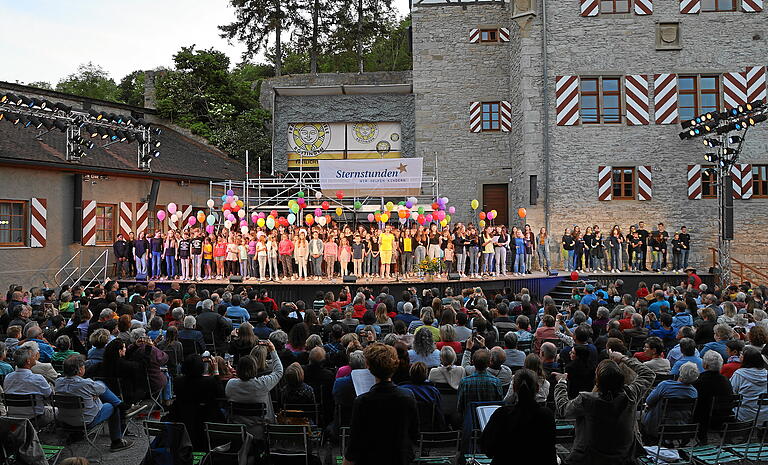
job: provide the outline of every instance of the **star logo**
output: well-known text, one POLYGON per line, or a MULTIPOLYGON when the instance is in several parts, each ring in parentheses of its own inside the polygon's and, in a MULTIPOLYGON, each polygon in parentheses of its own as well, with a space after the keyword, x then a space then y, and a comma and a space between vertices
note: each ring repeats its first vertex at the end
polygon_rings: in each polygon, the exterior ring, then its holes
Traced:
POLYGON ((398 169, 400 173, 407 172, 407 165, 400 163, 400 164, 397 169, 398 169))

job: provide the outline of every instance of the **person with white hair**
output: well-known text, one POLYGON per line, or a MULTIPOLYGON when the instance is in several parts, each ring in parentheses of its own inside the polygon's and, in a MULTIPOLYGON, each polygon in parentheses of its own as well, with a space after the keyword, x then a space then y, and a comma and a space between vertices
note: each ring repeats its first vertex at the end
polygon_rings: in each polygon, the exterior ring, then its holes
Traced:
POLYGON ((699 377, 699 370, 696 364, 692 362, 687 362, 682 365, 677 380, 666 380, 661 382, 651 391, 646 400, 646 408, 641 423, 641 429, 645 437, 652 439, 657 437, 659 426, 662 420, 667 424, 683 424, 690 423, 691 418, 687 416, 687 412, 670 411, 666 412, 666 418, 662 418, 662 410, 663 400, 672 398, 681 399, 687 398, 694 399, 698 397, 697 389, 692 385, 699 377))
POLYGON ((733 420, 733 413, 729 410, 725 411, 716 405, 713 413, 712 408, 712 403, 715 398, 731 395, 733 390, 729 381, 721 372, 723 361, 719 354, 712 349, 702 357, 704 370, 693 384, 698 394, 696 407, 694 413, 694 422, 699 424, 699 437, 702 444, 706 443, 707 432, 710 427, 717 428, 725 421, 733 420))

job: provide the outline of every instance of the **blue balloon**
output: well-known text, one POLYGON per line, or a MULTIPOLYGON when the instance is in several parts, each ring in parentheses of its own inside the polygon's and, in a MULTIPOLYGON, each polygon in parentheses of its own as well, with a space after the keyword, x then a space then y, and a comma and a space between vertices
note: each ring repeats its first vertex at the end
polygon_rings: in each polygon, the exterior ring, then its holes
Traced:
POLYGON ((226 195, 222 195, 221 197, 221 201, 224 202, 226 202, 227 197, 226 195))
POLYGON ((215 223, 216 219, 214 215, 213 214, 209 214, 206 219, 207 223, 207 224, 212 225, 215 223))
POLYGON ((286 219, 291 225, 295 223, 296 219, 296 218, 295 214, 291 213, 289 214, 288 214, 286 219))

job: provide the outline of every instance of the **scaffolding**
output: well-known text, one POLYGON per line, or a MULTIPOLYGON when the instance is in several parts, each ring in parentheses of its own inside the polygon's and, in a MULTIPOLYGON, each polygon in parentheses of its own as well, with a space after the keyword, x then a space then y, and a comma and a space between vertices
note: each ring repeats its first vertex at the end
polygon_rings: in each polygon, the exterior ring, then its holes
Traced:
MULTIPOLYGON (((280 215, 289 213, 288 201, 297 198, 298 191, 304 193, 307 204, 303 211, 312 211, 326 200, 330 205, 330 212, 340 206, 344 212, 339 221, 344 222, 362 221, 368 214, 378 210, 383 210, 386 203, 390 201, 396 204, 408 197, 345 197, 341 199, 334 197, 326 197, 321 194, 318 169, 290 169, 286 172, 272 175, 264 174, 258 168, 256 177, 250 177, 246 163, 246 180, 228 180, 209 183, 209 197, 216 201, 230 190, 242 200, 247 212, 261 211, 266 212, 277 211, 280 215), (363 205, 358 209, 353 208, 357 201, 363 205)), ((425 172, 422 178, 420 194, 412 196, 418 199, 418 205, 423 206, 426 212, 432 211, 430 206, 439 194, 439 180, 437 171, 428 172, 425 165, 425 172)))

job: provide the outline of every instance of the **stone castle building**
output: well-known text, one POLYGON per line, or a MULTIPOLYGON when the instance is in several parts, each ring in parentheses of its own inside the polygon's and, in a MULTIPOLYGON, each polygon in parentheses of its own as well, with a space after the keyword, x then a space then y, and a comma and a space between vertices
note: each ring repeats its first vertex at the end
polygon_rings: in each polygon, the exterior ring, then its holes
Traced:
MULTIPOLYGON (((517 208, 527 208, 527 221, 536 229, 546 225, 557 238, 566 227, 598 224, 605 233, 616 223, 626 232, 630 225, 644 220, 649 230, 662 221, 670 232, 687 225, 693 241, 691 261, 702 268, 710 267, 712 254, 707 247, 717 247, 717 206, 712 171, 703 158, 705 151, 700 139, 682 141, 680 121, 713 110, 722 111, 737 104, 765 99, 766 40, 768 17, 760 0, 539 0, 484 1, 413 0, 413 72, 399 76, 388 74, 382 84, 402 83, 412 85, 413 125, 408 115, 404 140, 413 132, 414 143, 403 141, 402 156, 423 156, 425 166, 438 169, 441 193, 461 207, 457 219, 470 220, 469 200, 478 198, 484 210, 497 209, 500 223, 521 224, 517 208)), ((739 161, 739 174, 734 174, 735 206, 733 256, 752 263, 766 263, 764 226, 768 201, 768 125, 751 129, 739 161)), ((286 76, 272 81, 271 85, 307 86, 356 83, 375 84, 377 80, 365 75, 286 76)), ((394 117, 395 109, 409 108, 411 100, 389 95, 381 89, 385 121, 394 117)), ((355 113, 334 100, 324 111, 325 119, 346 118, 355 113)), ((285 140, 278 135, 275 139, 275 166, 280 166, 285 140)), ((275 122, 280 122, 280 102, 300 97, 275 97, 275 122)), ((360 117, 371 118, 370 107, 360 117)), ((364 96, 375 103, 376 94, 364 96)))

